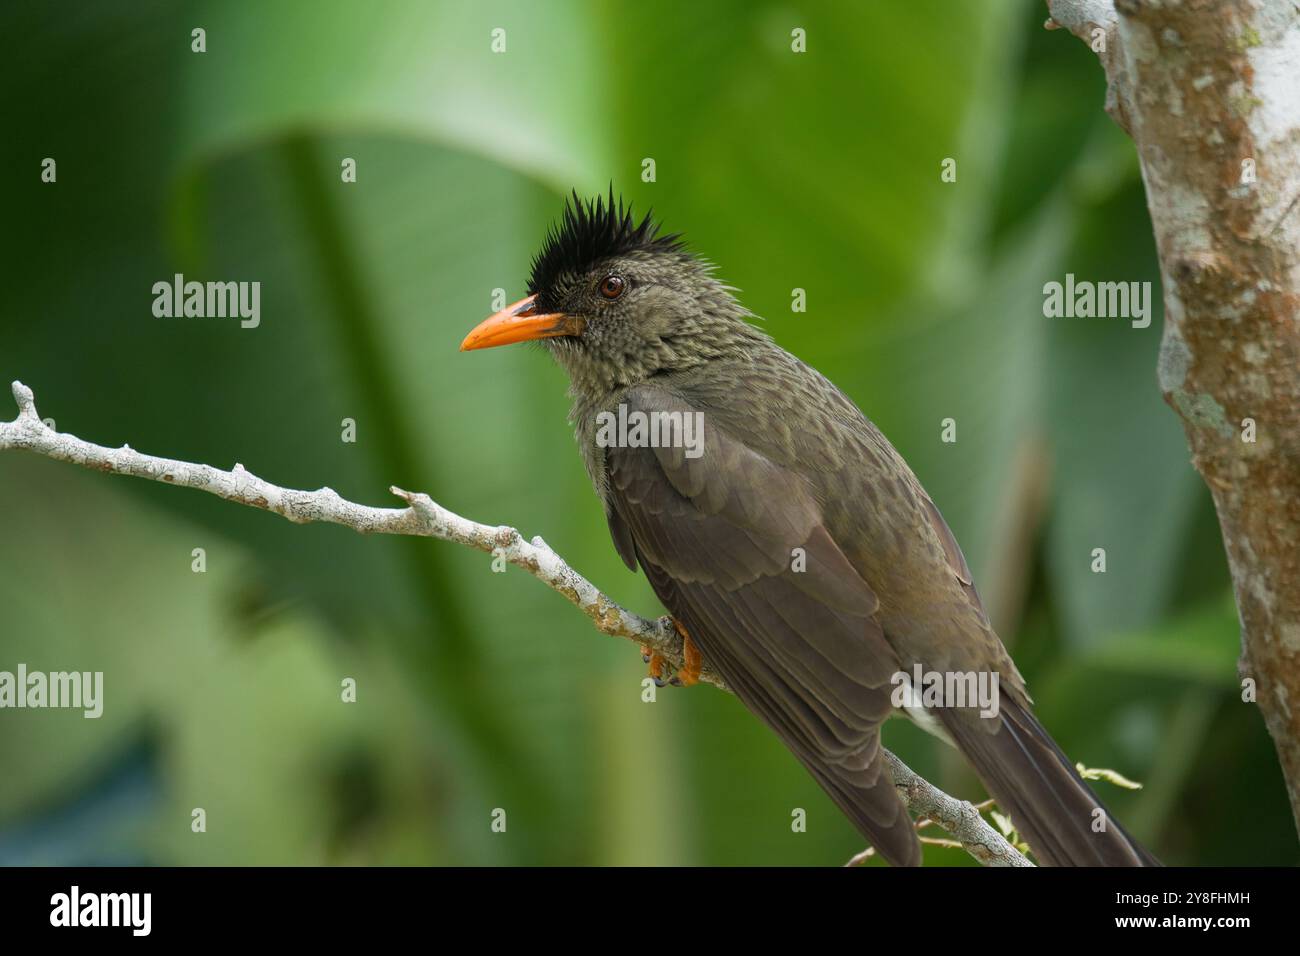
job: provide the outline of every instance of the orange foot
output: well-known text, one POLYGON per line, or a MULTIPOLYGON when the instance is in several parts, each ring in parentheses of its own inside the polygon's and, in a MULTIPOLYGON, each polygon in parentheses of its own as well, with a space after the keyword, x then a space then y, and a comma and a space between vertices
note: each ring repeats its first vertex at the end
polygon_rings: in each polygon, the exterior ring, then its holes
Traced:
POLYGON ((642 644, 641 649, 643 661, 649 665, 649 675, 654 681, 657 686, 661 687, 665 685, 663 674, 666 662, 663 657, 648 646, 642 644))
POLYGON ((667 663, 666 659, 646 645, 641 646, 642 658, 649 666, 649 675, 660 688, 667 683, 677 686, 689 686, 698 683, 703 665, 703 657, 683 625, 674 619, 674 626, 683 639, 683 648, 684 666, 667 682, 663 677, 667 663))
POLYGON ((681 623, 674 619, 674 626, 683 639, 683 649, 684 665, 670 681, 674 686, 690 686, 699 682, 703 664, 703 658, 698 648, 690 637, 686 629, 681 623))

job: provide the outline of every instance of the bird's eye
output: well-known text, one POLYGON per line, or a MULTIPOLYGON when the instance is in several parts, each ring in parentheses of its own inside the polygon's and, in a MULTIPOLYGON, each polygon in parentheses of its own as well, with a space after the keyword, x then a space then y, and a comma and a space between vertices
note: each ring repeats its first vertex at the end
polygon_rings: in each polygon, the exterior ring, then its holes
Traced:
POLYGON ((625 290, 626 284, 625 280, 621 277, 617 275, 608 275, 601 283, 599 287, 599 291, 602 296, 610 301, 619 298, 625 290))

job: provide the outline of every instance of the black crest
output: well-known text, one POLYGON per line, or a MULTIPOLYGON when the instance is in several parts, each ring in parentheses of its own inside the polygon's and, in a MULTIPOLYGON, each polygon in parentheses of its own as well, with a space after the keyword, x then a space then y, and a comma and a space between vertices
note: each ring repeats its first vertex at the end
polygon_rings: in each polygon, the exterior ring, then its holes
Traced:
POLYGON ((636 250, 656 249, 670 252, 683 247, 677 234, 659 235, 659 228, 649 213, 638 223, 633 217, 630 203, 625 206, 621 198, 616 201, 611 187, 608 199, 600 197, 584 202, 575 191, 566 203, 561 220, 551 227, 540 251, 533 261, 527 293, 546 295, 563 275, 581 275, 600 259, 623 255, 636 250))

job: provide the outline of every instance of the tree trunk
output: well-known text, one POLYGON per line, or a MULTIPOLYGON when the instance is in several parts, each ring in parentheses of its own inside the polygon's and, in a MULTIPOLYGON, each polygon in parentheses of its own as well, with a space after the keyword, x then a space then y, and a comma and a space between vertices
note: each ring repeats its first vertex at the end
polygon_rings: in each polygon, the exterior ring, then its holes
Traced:
POLYGON ((1049 0, 1050 27, 1066 27, 1098 53, 1108 79, 1107 109, 1137 146, 1160 262, 1164 290, 1165 322, 1158 370, 1160 388, 1184 423, 1193 463, 1210 488, 1222 530, 1241 621, 1243 696, 1252 688, 1279 756, 1294 814, 1300 826, 1300 316, 1300 10, 1283 0, 1049 0))

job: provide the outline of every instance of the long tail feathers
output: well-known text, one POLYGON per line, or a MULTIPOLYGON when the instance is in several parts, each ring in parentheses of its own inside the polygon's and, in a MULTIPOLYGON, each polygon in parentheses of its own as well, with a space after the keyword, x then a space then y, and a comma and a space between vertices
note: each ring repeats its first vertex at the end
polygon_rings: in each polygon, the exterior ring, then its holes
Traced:
POLYGON ((863 770, 853 770, 839 765, 804 763, 812 775, 841 810, 884 859, 893 866, 921 866, 922 849, 912 820, 894 787, 881 753, 876 750, 869 764, 863 770))
POLYGON ((992 733, 965 712, 935 710, 964 756, 969 760, 997 803, 1006 811, 1040 863, 1050 866, 1160 866, 1159 861, 1139 844, 1111 816, 1029 709, 1007 694, 1000 700, 1000 726, 992 733))

